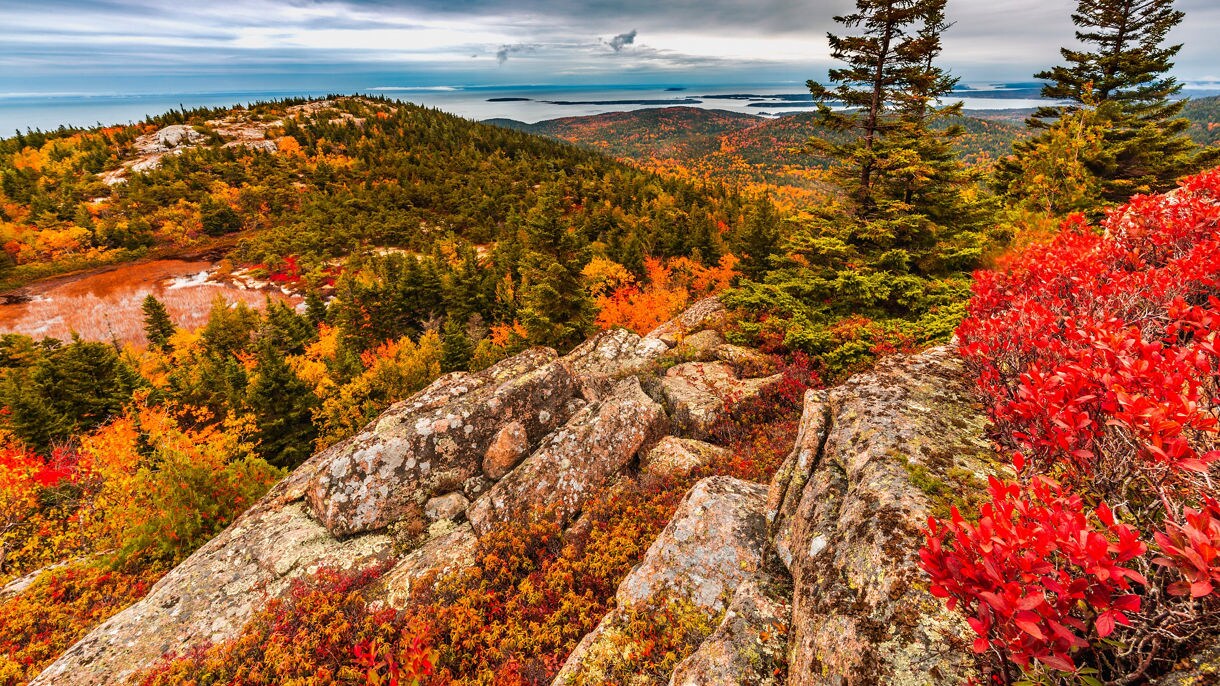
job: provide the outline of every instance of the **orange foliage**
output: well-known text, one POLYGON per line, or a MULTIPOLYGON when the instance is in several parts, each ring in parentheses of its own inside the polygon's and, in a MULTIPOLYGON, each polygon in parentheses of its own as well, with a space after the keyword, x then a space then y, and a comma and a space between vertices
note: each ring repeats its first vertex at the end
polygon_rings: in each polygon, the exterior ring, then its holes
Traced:
POLYGON ((283 136, 275 140, 278 151, 288 156, 304 157, 304 154, 298 141, 291 136, 283 136))
MULTIPOLYGON (((618 286, 605 295, 594 292, 600 312, 595 322, 600 329, 622 327, 643 335, 675 316, 694 300, 723 291, 730 286, 732 279, 738 274, 735 269, 738 259, 727 253, 716 265, 707 268, 695 260, 685 257, 673 258, 664 262, 658 258, 646 258, 645 263, 645 284, 642 288, 631 281, 620 280, 618 286)), ((595 284, 599 288, 609 280, 603 275, 617 273, 605 265, 600 265, 586 277, 599 279, 595 284)))
POLYGON ((0 683, 9 686, 24 684, 94 627, 145 595, 166 568, 150 567, 134 572, 108 569, 105 565, 92 564, 87 561, 48 571, 22 593, 0 603, 0 683))

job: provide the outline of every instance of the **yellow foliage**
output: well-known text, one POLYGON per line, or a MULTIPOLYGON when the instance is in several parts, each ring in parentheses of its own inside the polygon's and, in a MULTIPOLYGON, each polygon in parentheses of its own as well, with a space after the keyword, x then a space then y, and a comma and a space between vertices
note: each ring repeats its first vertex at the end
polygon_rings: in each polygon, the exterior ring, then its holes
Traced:
POLYGON ((634 284, 636 278, 622 265, 606 258, 594 258, 582 269, 582 275, 586 281, 590 294, 596 297, 600 297, 621 287, 634 284))
POLYGON ((307 346, 304 355, 287 357, 287 362, 294 373, 303 381, 311 386, 315 395, 321 399, 329 398, 338 386, 330 374, 330 363, 335 362, 338 352, 340 330, 324 323, 319 326, 319 335, 317 340, 307 346))
POLYGON ((332 392, 314 413, 319 432, 316 446, 321 449, 352 435, 390 405, 421 389, 440 375, 440 363, 442 355, 441 338, 437 332, 430 331, 421 336, 417 344, 405 336, 395 341, 388 341, 361 356, 366 370, 354 379, 332 392))
POLYGON ((12 155, 12 165, 15 169, 22 170, 30 170, 36 172, 41 172, 45 161, 41 152, 34 148, 30 147, 27 147, 12 155))

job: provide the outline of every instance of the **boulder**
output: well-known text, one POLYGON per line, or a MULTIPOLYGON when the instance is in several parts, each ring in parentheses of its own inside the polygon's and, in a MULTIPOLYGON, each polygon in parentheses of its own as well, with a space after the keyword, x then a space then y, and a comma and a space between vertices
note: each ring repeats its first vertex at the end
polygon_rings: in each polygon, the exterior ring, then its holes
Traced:
POLYGON ((321 453, 316 474, 306 489, 306 497, 315 516, 337 537, 377 530, 399 520, 434 496, 461 488, 465 481, 481 473, 488 449, 507 424, 515 422, 523 428, 528 444, 535 444, 567 420, 567 411, 577 384, 552 349, 534 348, 476 374, 457 373, 446 375, 422 391, 392 407, 363 432, 321 453))
POLYGON ((727 310, 715 295, 696 302, 681 314, 651 331, 645 338, 659 340, 663 342, 670 347, 677 345, 684 337, 693 332, 708 328, 722 322, 727 315, 727 310))
POLYGON ((725 343, 719 346, 713 351, 715 358, 731 365, 744 377, 748 378, 769 375, 776 371, 774 362, 769 357, 754 349, 725 343))
POLYGON ((772 479, 768 492, 767 519, 775 552, 786 567, 791 569, 793 562, 791 537, 796 527, 793 522, 804 487, 813 473, 816 461, 820 456, 830 428, 830 410, 827 390, 816 389, 807 391, 804 395, 802 413, 793 449, 781 464, 772 479))
POLYGON ((686 495, 668 525, 649 548, 640 564, 621 582, 616 595, 617 606, 577 645, 553 681, 554 685, 603 683, 597 675, 603 664, 617 649, 629 611, 637 608, 644 609, 670 601, 680 601, 683 606, 712 620, 725 609, 735 590, 745 582, 759 578, 762 573, 767 545, 765 517, 766 487, 724 476, 702 479, 686 495))
POLYGON ((671 479, 684 477, 699 469, 728 454, 727 449, 697 440, 666 436, 643 458, 641 465, 641 474, 647 478, 662 479, 671 479))
POLYGON ((527 433, 525 428, 519 421, 512 421, 502 426, 492 440, 484 456, 482 466, 484 475, 493 480, 498 480, 508 473, 528 455, 530 447, 527 433))
POLYGON ((538 514, 544 508, 551 508, 550 513, 565 524, 578 513, 586 500, 632 462, 637 453, 649 447, 665 431, 667 424, 663 409, 642 392, 637 378, 630 377, 617 383, 607 397, 584 407, 561 429, 548 438, 540 448, 475 502, 468 511, 469 519, 480 537, 501 522, 516 521, 538 514))
POLYGON ((675 349, 675 353, 683 356, 687 359, 709 360, 714 357, 716 349, 725 343, 724 337, 717 331, 708 329, 686 336, 675 349))
POLYGON ((424 514, 429 521, 446 520, 457 520, 463 515, 469 505, 469 501, 462 492, 455 492, 429 499, 424 507, 424 514))
POLYGON ((641 562, 618 587, 616 598, 619 607, 632 607, 664 594, 681 596, 711 611, 723 610, 728 597, 738 584, 753 577, 762 569, 766 542, 765 506, 767 490, 765 486, 723 476, 701 479, 686 495, 668 525, 649 548, 641 562))
POLYGON ((641 372, 654 364, 668 349, 667 344, 655 339, 646 339, 626 329, 616 328, 599 333, 575 348, 563 358, 575 375, 581 378, 606 377, 613 379, 641 372))
POLYGON ((377 534, 339 541, 311 517, 299 500, 282 506, 277 501, 285 489, 280 487, 161 579, 145 597, 104 622, 69 649, 30 683, 42 686, 58 685, 87 686, 124 683, 130 674, 153 665, 167 652, 181 653, 198 644, 219 642, 236 637, 252 615, 270 599, 285 596, 295 578, 309 575, 324 567, 359 572, 385 564, 393 559, 393 543, 389 536, 377 534))
POLYGON ((719 686, 725 684, 740 686, 778 686, 783 683, 777 675, 784 672, 787 635, 790 618, 789 588, 770 583, 751 580, 743 583, 738 587, 724 616, 714 633, 702 642, 695 652, 677 665, 669 682, 670 686, 719 686))
POLYGON ((141 136, 134 144, 138 152, 145 154, 164 152, 183 146, 191 146, 202 142, 207 138, 189 125, 169 125, 150 135, 141 136))
POLYGON ((990 447, 985 438, 986 420, 973 395, 973 387, 959 357, 944 346, 917 355, 884 360, 873 373, 859 375, 829 392, 807 394, 796 447, 776 474, 768 496, 768 513, 779 557, 792 573, 794 592, 789 653, 789 682, 792 686, 876 684, 923 685, 959 683, 970 673, 969 630, 961 619, 929 594, 917 560, 923 529, 934 508, 947 509, 948 500, 982 492, 992 468, 990 447))
POLYGON ((477 540, 470 525, 466 524, 454 528, 445 534, 431 539, 403 558, 390 570, 366 589, 365 595, 374 606, 386 606, 399 610, 403 609, 421 583, 428 584, 442 575, 474 566, 477 540))
POLYGON ((675 429, 684 435, 696 438, 705 437, 715 423, 724 413, 727 403, 755 397, 767 388, 783 380, 780 375, 756 379, 741 379, 731 366, 723 362, 690 362, 669 368, 662 382, 662 392, 670 409, 675 429))

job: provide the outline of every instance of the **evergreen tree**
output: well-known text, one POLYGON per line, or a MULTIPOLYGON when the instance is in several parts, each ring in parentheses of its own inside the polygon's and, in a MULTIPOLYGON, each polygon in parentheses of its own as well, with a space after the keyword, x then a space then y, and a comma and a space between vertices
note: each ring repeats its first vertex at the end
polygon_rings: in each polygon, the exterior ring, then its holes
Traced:
POLYGON ((451 318, 446 322, 443 333, 441 367, 441 371, 447 373, 457 371, 465 371, 469 369, 473 353, 473 346, 465 326, 458 320, 451 318))
POLYGON ((742 257, 740 269, 749 279, 760 280, 770 268, 770 258, 778 252, 779 245, 781 217, 775 207, 768 203, 751 209, 745 220, 743 228, 738 235, 735 248, 742 257))
POLYGON ((856 0, 856 12, 835 19, 856 34, 829 37, 833 55, 847 66, 830 70, 831 87, 809 81, 822 123, 838 134, 831 140, 814 140, 811 147, 832 161, 832 177, 843 191, 842 201, 813 209, 809 217, 795 221, 771 270, 747 263, 745 268, 765 274, 762 283, 746 280, 726 297, 732 305, 767 313, 769 318, 783 322, 784 345, 818 356, 830 374, 859 368, 874 356, 868 331, 842 325, 847 317, 907 331, 913 340, 930 341, 947 338, 958 320, 953 308, 967 297, 969 273, 981 257, 988 206, 978 199, 976 183, 951 146, 962 130, 943 121, 960 112, 960 104, 940 107, 939 100, 951 92, 957 80, 936 65, 945 21, 946 0, 856 0))
POLYGON ((294 469, 313 453, 313 441, 316 436, 316 430, 312 422, 312 414, 317 401, 309 386, 298 377, 288 365, 283 355, 272 342, 273 336, 260 337, 256 361, 254 381, 250 384, 247 396, 247 404, 254 416, 257 431, 259 455, 275 466, 294 469))
POLYGON ((315 327, 319 326, 327 320, 327 305, 316 289, 310 289, 306 295, 305 303, 306 307, 306 317, 311 324, 315 327))
POLYGON ((30 366, 10 371, 0 391, 0 403, 10 409, 3 417, 4 426, 32 448, 45 454, 55 443, 68 440, 74 432, 91 430, 120 414, 140 381, 135 371, 127 365, 111 345, 74 339, 70 344, 53 349, 38 357, 30 366))
POLYGON ((144 316, 144 330, 150 345, 163 349, 168 347, 169 341, 176 329, 163 304, 154 295, 150 294, 142 302, 142 309, 144 316))
POLYGON ((591 329, 595 313, 594 303, 583 287, 580 273, 590 257, 588 248, 565 222, 561 185, 544 186, 535 205, 525 217, 526 249, 522 266, 523 275, 520 316, 532 343, 566 349, 579 343, 591 329))
MULTIPOLYGON (((1181 45, 1166 45, 1168 34, 1186 15, 1174 8, 1174 0, 1079 0, 1072 17, 1082 49, 1061 48, 1065 63, 1034 75, 1048 81, 1042 92, 1045 97, 1069 101, 1064 107, 1042 107, 1029 122, 1031 126, 1046 129, 1050 121, 1084 109, 1096 109, 1104 133, 1103 143, 1084 160, 1100 182, 1103 199, 1121 203, 1135 193, 1161 192, 1173 188, 1178 178, 1220 160, 1220 149, 1200 150, 1186 134, 1190 122, 1180 116, 1186 100, 1175 99, 1183 86, 1169 74, 1181 45)), ((1001 165, 997 175, 999 186, 1005 186, 1024 173, 1022 166, 1037 149, 1045 149, 1050 132, 1015 145, 1016 156, 1001 165)))
POLYGON ((809 81, 809 89, 818 102, 821 120, 831 128, 852 134, 834 143, 819 140, 814 145, 834 160, 833 175, 849 197, 848 226, 838 214, 823 215, 826 230, 842 234, 847 245, 858 254, 849 261, 900 273, 914 270, 930 274, 949 269, 967 269, 969 264, 948 265, 934 253, 941 243, 953 243, 958 234, 969 234, 984 219, 982 207, 967 193, 973 182, 951 145, 961 133, 959 126, 933 127, 935 123, 961 113, 961 103, 938 108, 937 101, 950 93, 958 81, 934 64, 941 51, 941 34, 947 27, 944 12, 946 0, 857 0, 857 13, 835 18, 846 27, 860 27, 859 35, 829 37, 833 55, 848 66, 830 70, 833 88, 809 81), (832 102, 848 105, 845 111, 831 110, 832 102))
POLYGON ((272 345, 282 355, 297 355, 303 353, 306 344, 316 337, 316 327, 304 316, 298 314, 283 301, 268 299, 266 303, 265 320, 260 336, 272 345))
POLYGON ((216 237, 242 230, 242 219, 228 204, 208 199, 201 206, 201 226, 205 234, 216 237))

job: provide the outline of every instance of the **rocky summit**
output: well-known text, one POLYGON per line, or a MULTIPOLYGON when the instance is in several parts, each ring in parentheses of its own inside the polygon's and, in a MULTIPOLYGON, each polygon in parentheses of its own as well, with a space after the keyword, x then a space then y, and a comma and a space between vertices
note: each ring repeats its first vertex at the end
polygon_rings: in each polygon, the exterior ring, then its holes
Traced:
MULTIPOLYGON (((287 593, 293 580, 324 567, 351 570, 387 569, 364 593, 377 606, 400 608, 439 574, 478 565, 480 539, 502 523, 542 516, 574 527, 589 497, 624 481, 693 474, 725 451, 702 440, 728 404, 780 382, 752 351, 729 345, 713 329, 725 312, 716 300, 704 301, 646 338, 619 329, 602 333, 566 356, 535 347, 478 373, 451 373, 384 413, 356 436, 313 456, 218 536, 164 577, 146 597, 99 626, 35 679, 34 684, 117 684, 168 654, 235 637, 258 607, 287 593), (402 530, 425 532, 407 545, 402 530)), ((918 355, 894 358, 830 391, 808 391, 791 453, 769 484, 716 475, 696 481, 669 522, 617 590, 614 608, 568 657, 554 684, 602 684, 619 635, 647 609, 676 604, 711 629, 695 650, 673 668, 671 684, 948 684, 957 681, 969 660, 963 625, 932 599, 921 583, 915 557, 921 524, 950 492, 959 498, 979 488, 991 468, 982 415, 960 361, 949 348, 936 348, 918 355)))

